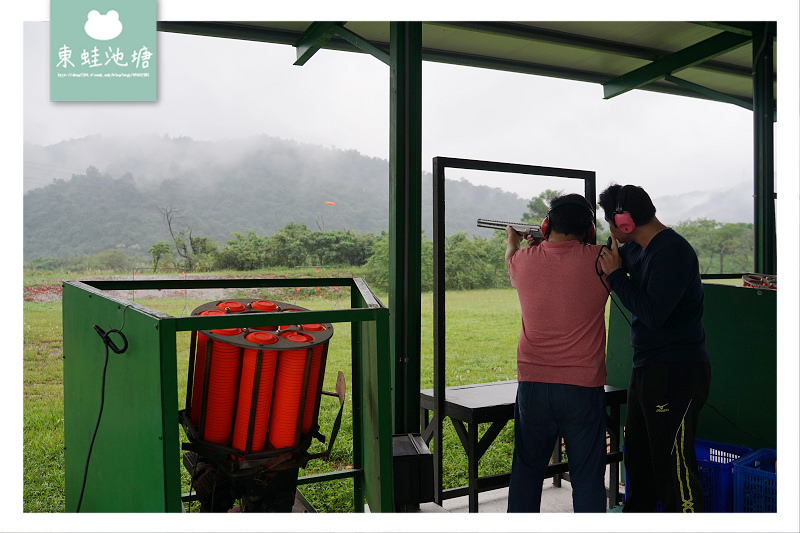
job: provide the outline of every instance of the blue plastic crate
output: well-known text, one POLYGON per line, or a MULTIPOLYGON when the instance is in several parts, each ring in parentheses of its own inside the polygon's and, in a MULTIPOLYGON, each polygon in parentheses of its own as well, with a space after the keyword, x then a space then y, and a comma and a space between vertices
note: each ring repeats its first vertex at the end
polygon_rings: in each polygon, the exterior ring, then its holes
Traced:
POLYGON ((751 448, 695 439, 695 451, 697 459, 700 479, 704 495, 705 512, 731 512, 733 508, 733 465, 734 461, 753 452, 751 448))
MULTIPOLYGON (((705 512, 731 512, 733 508, 733 461, 754 452, 751 448, 695 439, 695 451, 697 459, 700 479, 703 490, 705 512)), ((661 502, 657 501, 656 512, 662 512, 661 502)), ((627 472, 625 478, 626 488, 628 483, 627 472)))
POLYGON ((777 457, 776 450, 768 449, 761 449, 734 461, 733 468, 734 492, 734 512, 777 512, 777 480, 776 463, 777 457))

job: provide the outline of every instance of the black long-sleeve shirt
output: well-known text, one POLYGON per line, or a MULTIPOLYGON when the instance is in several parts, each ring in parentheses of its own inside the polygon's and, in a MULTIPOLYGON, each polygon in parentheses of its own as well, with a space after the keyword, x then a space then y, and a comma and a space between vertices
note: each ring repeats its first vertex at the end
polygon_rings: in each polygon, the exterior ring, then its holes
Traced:
POLYGON ((607 282, 623 304, 632 313, 631 342, 634 350, 633 367, 640 367, 656 361, 677 362, 708 362, 703 323, 704 293, 700 276, 697 255, 689 243, 673 230, 668 228, 655 235, 644 250, 633 241, 620 248, 624 267, 607 275, 607 282))

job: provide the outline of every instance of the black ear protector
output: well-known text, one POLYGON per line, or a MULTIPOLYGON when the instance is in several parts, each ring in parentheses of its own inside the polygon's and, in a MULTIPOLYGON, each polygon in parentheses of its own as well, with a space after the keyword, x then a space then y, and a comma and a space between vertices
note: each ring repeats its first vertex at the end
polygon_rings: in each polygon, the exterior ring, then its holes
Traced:
POLYGON ((546 240, 551 230, 549 226, 549 219, 550 215, 554 210, 567 205, 574 205, 582 207, 588 210, 590 223, 585 236, 585 241, 590 242, 594 240, 596 233, 595 223, 593 222, 595 214, 594 210, 589 202, 584 197, 570 196, 564 196, 555 201, 548 210, 547 216, 542 221, 540 229, 546 240))
POLYGON ((629 212, 623 209, 627 185, 620 187, 617 193, 616 209, 615 209, 613 217, 614 224, 624 233, 629 234, 635 229, 636 225, 632 217, 629 212))

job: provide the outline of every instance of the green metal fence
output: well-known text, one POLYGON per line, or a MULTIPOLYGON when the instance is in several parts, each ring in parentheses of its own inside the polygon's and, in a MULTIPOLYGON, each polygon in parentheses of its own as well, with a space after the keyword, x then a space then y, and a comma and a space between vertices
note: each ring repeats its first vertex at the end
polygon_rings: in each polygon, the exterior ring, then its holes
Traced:
MULTIPOLYGON (((276 288, 334 286, 351 288, 351 308, 296 313, 298 319, 307 323, 351 322, 352 338, 352 393, 354 469, 297 480, 299 484, 348 477, 354 478, 354 509, 363 512, 365 500, 372 512, 393 512, 392 431, 392 366, 389 357, 389 310, 377 299, 363 280, 356 278, 311 279, 84 281, 63 283, 63 321, 66 512, 85 512, 181 512, 179 396, 178 390, 176 336, 177 332, 237 327, 276 326, 286 321, 277 314, 175 317, 111 295, 108 291, 179 289, 276 288), (106 332, 117 329, 124 334, 128 346, 123 353, 109 352, 94 325, 106 332)), ((122 336, 111 332, 109 339, 122 349, 122 336)))

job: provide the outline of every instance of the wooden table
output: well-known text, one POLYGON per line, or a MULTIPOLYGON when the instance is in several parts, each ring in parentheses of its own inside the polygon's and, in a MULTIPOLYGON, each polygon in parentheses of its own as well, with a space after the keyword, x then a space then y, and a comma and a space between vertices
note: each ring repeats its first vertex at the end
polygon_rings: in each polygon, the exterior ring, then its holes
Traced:
MULTIPOLYGON (((478 493, 509 486, 510 472, 490 476, 478 477, 478 464, 480 459, 509 420, 513 420, 517 381, 502 381, 498 382, 446 387, 443 419, 450 418, 468 458, 468 485, 444 490, 441 482, 442 450, 434 448, 434 477, 438 482, 435 488, 435 502, 440 505, 443 500, 465 495, 469 495, 469 512, 478 512, 478 493), (482 422, 491 424, 482 437, 478 438, 478 427, 482 422)), ((619 465, 623 457, 620 448, 621 425, 620 408, 627 401, 627 389, 606 385, 607 424, 610 446, 605 462, 611 465, 608 494, 608 507, 613 509, 619 502, 619 465)), ((433 388, 420 391, 422 438, 429 444, 436 426, 428 417, 432 410, 436 418, 433 388)), ((546 477, 552 477, 558 485, 562 475, 568 475, 568 462, 561 462, 560 438, 554 453, 554 462, 548 466, 546 477)))

